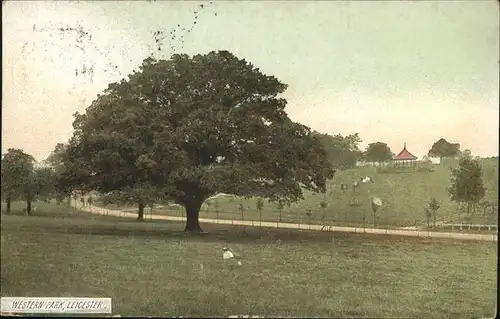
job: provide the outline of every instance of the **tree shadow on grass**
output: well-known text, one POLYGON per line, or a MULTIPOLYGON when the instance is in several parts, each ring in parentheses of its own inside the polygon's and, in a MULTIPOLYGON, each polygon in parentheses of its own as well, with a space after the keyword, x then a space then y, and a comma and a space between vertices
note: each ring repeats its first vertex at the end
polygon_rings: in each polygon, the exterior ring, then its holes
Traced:
POLYGON ((436 240, 415 237, 393 236, 378 234, 368 234, 319 231, 240 226, 241 225, 206 224, 202 223, 202 229, 207 233, 195 234, 187 234, 183 231, 186 222, 176 221, 147 220, 143 222, 138 222, 133 219, 127 218, 88 216, 69 216, 65 218, 46 216, 12 216, 2 219, 2 231, 41 233, 68 234, 90 236, 138 237, 160 240, 178 239, 190 241, 241 243, 274 243, 281 242, 285 243, 330 242, 335 237, 336 247, 355 243, 360 244, 372 244, 376 242, 383 244, 405 241, 417 241, 427 244, 435 244, 436 240))
POLYGON ((331 243, 334 236, 336 247, 346 246, 351 244, 362 245, 367 244, 372 245, 376 243, 384 245, 389 245, 397 241, 418 241, 424 244, 431 244, 436 242, 434 240, 414 237, 407 237, 367 234, 320 232, 316 231, 280 229, 210 224, 202 224, 202 229, 206 232, 199 234, 188 234, 184 232, 184 222, 157 221, 151 222, 137 222, 133 220, 122 221, 84 220, 79 221, 75 219, 68 221, 54 219, 49 222, 41 223, 29 223, 21 225, 2 225, 2 231, 11 231, 35 233, 66 234, 88 236, 104 236, 127 237, 146 238, 154 240, 178 240, 212 242, 224 242, 234 244, 252 243, 257 244, 272 244, 283 243, 304 244, 313 242, 320 243, 331 243))

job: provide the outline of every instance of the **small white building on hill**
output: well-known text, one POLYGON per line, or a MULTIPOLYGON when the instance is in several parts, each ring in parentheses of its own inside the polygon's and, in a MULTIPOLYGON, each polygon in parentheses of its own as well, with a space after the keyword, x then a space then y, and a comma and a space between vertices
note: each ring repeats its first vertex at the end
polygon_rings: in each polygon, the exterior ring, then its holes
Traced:
POLYGON ((439 165, 441 162, 441 158, 437 157, 430 157, 426 155, 422 157, 422 162, 431 162, 429 163, 439 165))

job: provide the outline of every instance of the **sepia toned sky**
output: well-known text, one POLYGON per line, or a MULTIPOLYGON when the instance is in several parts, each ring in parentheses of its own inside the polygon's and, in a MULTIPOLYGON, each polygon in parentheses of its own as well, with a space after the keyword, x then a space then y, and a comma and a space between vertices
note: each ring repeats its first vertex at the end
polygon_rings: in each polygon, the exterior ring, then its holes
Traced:
POLYGON ((425 155, 433 143, 442 137, 479 156, 498 156, 499 137, 499 6, 497 1, 430 1, 426 2, 338 1, 256 1, 252 2, 234 1, 194 2, 190 1, 76 2, 9 1, 2 3, 3 43, 2 95, 2 153, 12 147, 22 149, 39 160, 46 158, 58 142, 66 142, 72 133, 72 114, 83 111, 107 85, 129 74, 152 52, 158 58, 168 58, 173 52, 171 48, 190 55, 215 50, 228 50, 290 86, 285 95, 289 103, 286 109, 291 118, 321 132, 332 134, 360 133, 363 149, 369 143, 377 141, 386 142, 396 154, 406 141, 409 151, 419 157, 425 155), (159 52, 153 33, 159 30, 164 32, 159 52), (170 32, 174 32, 178 38, 172 39, 170 32))

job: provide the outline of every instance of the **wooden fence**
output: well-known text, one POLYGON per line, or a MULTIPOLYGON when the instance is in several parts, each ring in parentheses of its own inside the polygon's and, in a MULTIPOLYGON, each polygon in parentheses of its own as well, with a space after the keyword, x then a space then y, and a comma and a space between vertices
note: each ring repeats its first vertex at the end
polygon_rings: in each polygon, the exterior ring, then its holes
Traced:
POLYGON ((471 224, 467 224, 462 223, 458 224, 441 224, 437 226, 440 228, 450 228, 453 230, 457 229, 458 230, 481 230, 498 231, 498 225, 491 225, 471 224))

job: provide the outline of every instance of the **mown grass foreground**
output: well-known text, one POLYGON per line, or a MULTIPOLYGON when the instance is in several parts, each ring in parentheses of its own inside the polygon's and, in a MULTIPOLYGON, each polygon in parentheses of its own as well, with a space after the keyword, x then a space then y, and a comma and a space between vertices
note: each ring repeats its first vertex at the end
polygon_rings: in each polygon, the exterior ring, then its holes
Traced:
POLYGON ((224 316, 239 314, 259 315, 268 317, 283 316, 362 317, 477 318, 494 316, 496 304, 496 243, 345 234, 332 234, 316 232, 234 227, 208 224, 202 226, 209 234, 188 237, 182 233, 183 224, 169 223, 140 223, 129 220, 64 213, 60 211, 52 216, 46 212, 38 212, 33 216, 3 215, 1 225, 1 296, 51 296, 112 297, 113 313, 125 316, 224 316), (221 259, 224 245, 244 256, 243 265, 239 268, 221 259))

